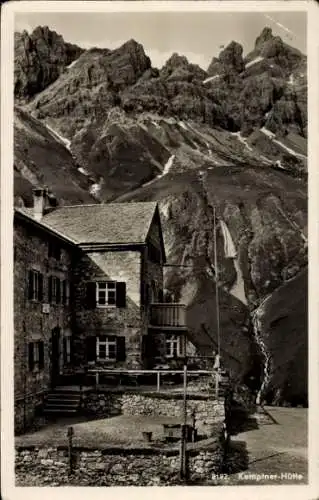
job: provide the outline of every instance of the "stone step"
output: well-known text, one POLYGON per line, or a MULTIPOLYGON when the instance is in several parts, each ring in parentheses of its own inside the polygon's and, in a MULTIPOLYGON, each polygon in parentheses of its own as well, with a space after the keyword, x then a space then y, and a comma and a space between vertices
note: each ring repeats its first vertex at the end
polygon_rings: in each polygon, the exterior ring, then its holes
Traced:
POLYGON ((43 413, 47 415, 52 414, 57 415, 55 416, 62 415, 60 416, 77 413, 80 410, 81 396, 78 392, 67 391, 57 390, 50 392, 47 396, 43 408, 43 413))
POLYGON ((46 414, 53 414, 58 415, 73 414, 77 413, 78 409, 74 409, 66 408, 63 409, 59 408, 50 408, 46 407, 43 409, 43 413, 46 414))
POLYGON ((60 401, 46 401, 45 407, 59 407, 63 408, 67 407, 74 408, 78 408, 79 406, 79 402, 60 401))
POLYGON ((80 401, 81 397, 78 395, 60 394, 50 394, 47 396, 47 400, 61 400, 76 401, 80 401))

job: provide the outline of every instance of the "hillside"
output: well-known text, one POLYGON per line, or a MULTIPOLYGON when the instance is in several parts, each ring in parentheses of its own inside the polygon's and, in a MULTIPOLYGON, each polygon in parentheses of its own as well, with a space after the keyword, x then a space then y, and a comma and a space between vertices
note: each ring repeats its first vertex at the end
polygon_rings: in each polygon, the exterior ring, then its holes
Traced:
POLYGON ((160 204, 169 265, 166 269, 166 286, 175 298, 187 304, 187 320, 190 336, 202 353, 209 353, 216 347, 215 286, 213 219, 214 207, 219 221, 217 235, 223 361, 234 376, 247 381, 254 377, 254 387, 260 389, 262 382, 263 396, 278 403, 305 400, 307 371, 305 355, 307 347, 306 310, 307 282, 297 277, 307 275, 307 104, 306 57, 284 43, 266 27, 258 38, 252 51, 244 57, 241 45, 234 41, 212 60, 207 71, 191 63, 183 55, 173 54, 160 71, 154 68, 141 45, 132 39, 117 49, 92 49, 79 52, 73 62, 59 70, 59 75, 34 94, 25 95, 24 105, 17 92, 15 140, 15 189, 18 202, 30 205, 30 185, 47 184, 59 203, 86 203, 90 200, 100 201, 155 200, 160 204), (299 288, 292 308, 290 297, 295 286, 299 288), (232 256, 224 255, 227 244, 234 249, 232 256), (296 392, 286 389, 292 386, 297 387, 296 392), (276 316, 285 318, 276 324, 276 316), (295 331, 290 335, 292 321, 295 331))

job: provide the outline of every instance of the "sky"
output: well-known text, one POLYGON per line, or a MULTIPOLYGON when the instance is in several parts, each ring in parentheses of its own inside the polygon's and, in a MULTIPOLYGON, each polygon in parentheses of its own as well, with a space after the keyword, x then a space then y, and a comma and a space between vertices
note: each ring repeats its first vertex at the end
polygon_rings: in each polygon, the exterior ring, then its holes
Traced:
POLYGON ((199 64, 203 69, 207 69, 213 57, 218 55, 222 48, 233 40, 242 44, 245 54, 252 50, 256 38, 265 26, 272 28, 274 35, 279 35, 287 43, 306 53, 306 30, 307 22, 305 12, 240 12, 157 12, 61 13, 54 12, 48 13, 27 12, 15 14, 15 31, 26 30, 30 33, 37 25, 46 26, 62 35, 65 41, 74 43, 84 48, 99 47, 113 49, 132 38, 143 45, 146 53, 151 59, 153 66, 160 68, 174 52, 184 55, 193 63, 199 64))

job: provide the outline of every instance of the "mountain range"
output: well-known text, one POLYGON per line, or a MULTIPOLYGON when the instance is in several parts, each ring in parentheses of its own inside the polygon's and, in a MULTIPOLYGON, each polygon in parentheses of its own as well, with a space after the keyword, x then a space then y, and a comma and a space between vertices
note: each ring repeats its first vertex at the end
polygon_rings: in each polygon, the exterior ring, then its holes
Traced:
POLYGON ((224 363, 236 378, 258 392, 261 388, 266 401, 278 404, 307 404, 307 57, 265 28, 248 54, 244 56, 242 46, 233 40, 204 70, 175 52, 161 69, 154 68, 142 45, 131 39, 115 50, 96 48, 85 50, 64 41, 62 37, 47 27, 39 27, 30 33, 15 33, 15 200, 18 205, 31 205, 31 187, 38 184, 47 184, 56 203, 67 204, 154 200, 159 201, 169 264, 165 270, 167 288, 174 297, 187 305, 187 321, 191 337, 204 355, 216 347, 217 335, 215 305, 214 212, 218 219, 216 242, 219 267, 218 279, 220 303, 221 351, 224 363))

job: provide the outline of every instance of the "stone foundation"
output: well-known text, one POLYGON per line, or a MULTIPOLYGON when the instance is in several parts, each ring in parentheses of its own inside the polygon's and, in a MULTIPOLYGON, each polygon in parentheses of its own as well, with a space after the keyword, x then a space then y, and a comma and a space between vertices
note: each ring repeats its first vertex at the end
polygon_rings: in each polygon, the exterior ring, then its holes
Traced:
MULTIPOLYGON (((82 486, 159 486, 179 484, 179 476, 180 460, 178 454, 170 455, 154 450, 148 450, 135 452, 122 450, 121 451, 73 449, 73 473, 69 474, 69 464, 68 453, 66 449, 49 448, 20 449, 16 451, 16 486, 61 486, 65 485, 82 486)), ((223 447, 217 439, 215 448, 208 451, 197 452, 189 457, 188 465, 190 481, 204 483, 211 480, 212 474, 220 473, 223 457, 223 447)))
MULTIPOLYGON (((181 394, 153 393, 148 394, 99 392, 94 392, 87 395, 83 402, 83 410, 100 417, 110 417, 122 414, 136 416, 136 415, 153 416, 181 417, 183 409, 183 400, 181 394)), ((210 436, 222 430, 225 419, 225 407, 223 399, 218 400, 201 396, 201 397, 189 396, 187 399, 187 414, 190 418, 194 413, 195 421, 195 425, 200 434, 210 436)))
POLYGON ((33 426, 38 411, 43 404, 45 393, 31 395, 28 397, 15 401, 14 418, 15 416, 15 434, 17 435, 27 431, 33 426))

